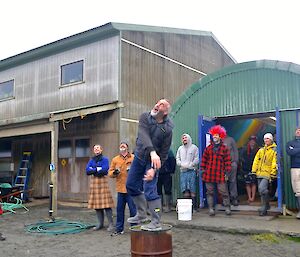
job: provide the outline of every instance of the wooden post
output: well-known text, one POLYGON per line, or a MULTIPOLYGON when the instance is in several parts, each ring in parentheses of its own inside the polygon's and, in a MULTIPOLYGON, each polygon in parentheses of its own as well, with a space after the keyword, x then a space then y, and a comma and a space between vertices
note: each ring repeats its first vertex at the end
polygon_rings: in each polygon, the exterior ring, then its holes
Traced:
POLYGON ((53 185, 52 204, 53 216, 54 218, 57 214, 57 179, 58 155, 58 121, 54 122, 53 123, 53 127, 51 131, 51 163, 54 164, 55 169, 52 171, 51 172, 51 181, 53 185))

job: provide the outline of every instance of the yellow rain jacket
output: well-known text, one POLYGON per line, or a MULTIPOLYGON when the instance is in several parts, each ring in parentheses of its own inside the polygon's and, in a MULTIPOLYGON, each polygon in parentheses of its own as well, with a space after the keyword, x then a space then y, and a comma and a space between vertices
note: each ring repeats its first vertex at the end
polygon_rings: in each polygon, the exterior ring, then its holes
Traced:
POLYGON ((262 177, 270 179, 271 178, 275 178, 277 175, 277 160, 276 145, 274 142, 272 145, 268 146, 264 146, 263 148, 259 149, 254 159, 252 167, 252 172, 258 177, 262 177))

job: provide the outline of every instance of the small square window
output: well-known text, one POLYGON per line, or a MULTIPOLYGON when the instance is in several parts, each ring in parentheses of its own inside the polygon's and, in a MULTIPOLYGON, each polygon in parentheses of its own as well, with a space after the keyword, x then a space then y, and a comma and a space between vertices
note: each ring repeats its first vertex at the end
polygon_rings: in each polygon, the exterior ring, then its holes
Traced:
POLYGON ((72 83, 81 82, 83 81, 83 60, 80 61, 68 64, 61 66, 61 85, 72 84, 72 83))
POLYGON ((61 158, 71 158, 72 156, 72 145, 70 140, 63 140, 58 142, 58 157, 61 158))
POLYGON ((89 139, 77 139, 75 142, 75 153, 76 157, 89 157, 90 155, 90 148, 89 139))
POLYGON ((9 80, 11 81, 8 81, 0 83, 0 100, 3 99, 9 98, 13 97, 14 87, 14 80, 9 80))

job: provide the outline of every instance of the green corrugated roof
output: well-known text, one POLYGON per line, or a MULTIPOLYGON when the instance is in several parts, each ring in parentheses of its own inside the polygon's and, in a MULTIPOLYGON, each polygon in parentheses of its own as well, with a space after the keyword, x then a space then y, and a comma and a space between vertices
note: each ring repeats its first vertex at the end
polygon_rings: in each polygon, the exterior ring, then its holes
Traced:
MULTIPOLYGON (((245 94, 249 94, 253 90, 257 93, 256 89, 263 87, 271 89, 273 87, 275 89, 285 85, 276 78, 282 80, 288 83, 288 85, 297 88, 300 83, 300 65, 294 63, 275 60, 259 60, 255 61, 240 63, 229 66, 207 75, 197 82, 193 84, 185 90, 172 106, 172 116, 175 116, 184 105, 189 103, 189 99, 195 96, 206 105, 210 103, 211 99, 203 98, 201 96, 201 90, 209 86, 211 94, 216 91, 216 86, 220 86, 221 83, 226 89, 226 93, 233 89, 233 86, 238 84, 245 87, 247 91, 245 94), (263 70, 272 72, 272 76, 268 77, 258 72, 263 70), (256 78, 256 83, 252 85, 249 81, 250 78, 256 78), (285 73, 297 75, 296 78, 292 78, 285 73), (284 72, 279 74, 279 71, 284 72)), ((281 104, 280 107, 286 109, 298 107, 300 108, 300 103, 296 106, 294 105, 299 92, 288 90, 284 95, 281 95, 282 98, 288 98, 294 101, 289 101, 281 104)), ((225 115, 241 114, 239 110, 235 113, 226 113, 225 108, 223 113, 216 113, 221 116, 225 115)), ((271 97, 266 97, 265 100, 272 103, 272 99, 275 108, 275 102, 271 95, 271 97)), ((227 97, 222 95, 222 93, 218 92, 220 97, 227 97)), ((263 101, 258 101, 256 105, 260 105, 263 101)), ((215 104, 210 108, 214 109, 215 104)), ((261 111, 267 111, 262 108, 261 111)), ((252 113, 250 109, 248 113, 252 113)), ((237 95, 238 98, 242 95, 237 95)), ((276 102, 280 103, 280 101, 276 101, 276 102)))
MULTIPOLYGON (((170 33, 187 35, 204 36, 208 36, 213 37, 220 46, 226 51, 226 49, 219 43, 215 37, 211 32, 194 30, 172 28, 155 26, 139 25, 134 24, 116 23, 108 23, 98 27, 64 38, 56 41, 11 57, 5 59, 0 61, 0 71, 23 64, 58 53, 103 39, 108 37, 120 34, 121 31, 140 31, 147 32, 170 33)), ((228 52, 226 53, 230 56, 228 52)))

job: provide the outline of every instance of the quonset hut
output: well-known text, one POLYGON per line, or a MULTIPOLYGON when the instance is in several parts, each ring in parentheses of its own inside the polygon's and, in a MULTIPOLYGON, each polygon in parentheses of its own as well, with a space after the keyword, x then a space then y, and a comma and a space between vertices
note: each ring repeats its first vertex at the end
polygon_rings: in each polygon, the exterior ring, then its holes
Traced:
MULTIPOLYGON (((284 211, 285 207, 290 208, 296 207, 290 180, 290 160, 285 151, 285 144, 294 137, 295 128, 299 125, 300 95, 300 66, 293 63, 271 60, 258 60, 233 65, 209 74, 193 84, 183 92, 173 105, 172 114, 175 125, 172 147, 175 153, 181 143, 180 138, 183 133, 189 133, 202 152, 205 146, 206 132, 210 126, 217 123, 225 127, 229 135, 236 140, 238 147, 242 147, 247 141, 250 135, 257 135, 259 145, 263 145, 263 134, 270 131, 275 137, 278 155, 279 173, 277 193, 278 199, 277 208, 284 211)), ((180 196, 179 185, 175 182, 174 191, 176 196, 180 196)), ((238 184, 240 193, 242 196, 242 185, 238 184)), ((174 181, 179 181, 177 174, 174 181)))

